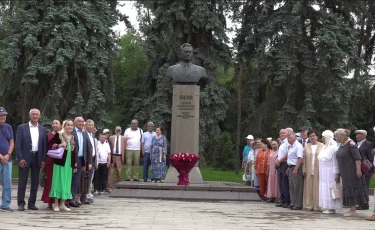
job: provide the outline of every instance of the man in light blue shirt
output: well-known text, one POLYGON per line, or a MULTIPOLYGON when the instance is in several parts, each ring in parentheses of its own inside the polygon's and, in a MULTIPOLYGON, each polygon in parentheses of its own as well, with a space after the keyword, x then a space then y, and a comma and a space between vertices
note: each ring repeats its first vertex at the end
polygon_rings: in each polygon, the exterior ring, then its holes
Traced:
POLYGON ((243 151, 243 155, 242 168, 245 168, 247 164, 249 155, 249 153, 252 149, 252 147, 251 147, 254 142, 254 137, 252 135, 248 135, 246 138, 247 145, 244 147, 243 151))
POLYGON ((302 210, 303 206, 303 187, 304 183, 302 171, 302 167, 303 155, 304 149, 302 145, 297 139, 296 134, 291 131, 288 135, 288 143, 286 143, 287 147, 288 154, 287 159, 288 168, 289 184, 289 191, 291 203, 290 204, 292 210, 302 210))
MULTIPOLYGON (((77 134, 78 142, 78 146, 83 146, 83 139, 82 130, 81 130, 76 127, 75 128, 77 134)), ((79 148, 78 155, 78 157, 83 157, 83 148, 81 148, 83 147, 79 148)))
MULTIPOLYGON (((152 141, 156 134, 154 131, 154 125, 152 122, 148 122, 147 127, 147 132, 145 132, 143 133, 141 142, 142 144, 142 156, 144 157, 143 162, 143 178, 144 182, 147 182, 148 180, 148 173, 149 165, 151 164, 150 155, 152 151, 152 141)), ((151 180, 153 179, 152 177, 151 180)))

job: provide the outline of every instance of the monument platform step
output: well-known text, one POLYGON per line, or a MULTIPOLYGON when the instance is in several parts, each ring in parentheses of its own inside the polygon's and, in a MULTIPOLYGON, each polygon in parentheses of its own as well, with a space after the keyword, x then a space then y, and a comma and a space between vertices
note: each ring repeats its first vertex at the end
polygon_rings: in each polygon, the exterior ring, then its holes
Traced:
POLYGON ((186 186, 180 186, 173 183, 162 183, 140 182, 132 182, 122 181, 113 186, 116 187, 109 196, 115 198, 142 198, 159 199, 201 201, 261 201, 257 193, 257 189, 252 187, 243 185, 238 183, 228 182, 205 182, 202 184, 193 184, 186 186))

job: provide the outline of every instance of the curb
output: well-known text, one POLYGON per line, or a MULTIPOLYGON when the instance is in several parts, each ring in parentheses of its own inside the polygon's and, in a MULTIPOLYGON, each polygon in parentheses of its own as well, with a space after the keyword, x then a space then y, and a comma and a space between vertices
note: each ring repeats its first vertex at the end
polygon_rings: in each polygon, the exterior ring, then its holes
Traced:
MULTIPOLYGON (((369 191, 369 196, 373 196, 375 193, 375 188, 370 188, 369 191)), ((12 178, 12 184, 18 184, 18 180, 20 179, 16 178, 12 178)))

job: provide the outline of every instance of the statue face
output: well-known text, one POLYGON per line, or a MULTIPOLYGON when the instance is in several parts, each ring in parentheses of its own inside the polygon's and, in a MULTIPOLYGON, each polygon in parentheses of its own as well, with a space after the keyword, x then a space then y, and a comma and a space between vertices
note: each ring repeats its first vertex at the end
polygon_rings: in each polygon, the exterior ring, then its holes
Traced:
POLYGON ((181 52, 181 59, 186 62, 189 62, 191 59, 193 54, 193 50, 192 47, 184 47, 181 52))

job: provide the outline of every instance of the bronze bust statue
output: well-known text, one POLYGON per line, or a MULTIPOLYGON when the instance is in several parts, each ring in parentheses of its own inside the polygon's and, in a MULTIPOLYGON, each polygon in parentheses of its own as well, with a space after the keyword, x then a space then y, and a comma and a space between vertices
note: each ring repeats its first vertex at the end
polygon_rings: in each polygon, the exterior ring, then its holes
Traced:
POLYGON ((178 63, 174 65, 169 67, 167 71, 167 76, 172 78, 176 83, 177 84, 197 84, 199 80, 203 77, 207 77, 207 75, 206 70, 202 67, 191 63, 191 58, 193 54, 193 48, 190 44, 186 43, 180 47, 181 53, 181 61, 178 63))

